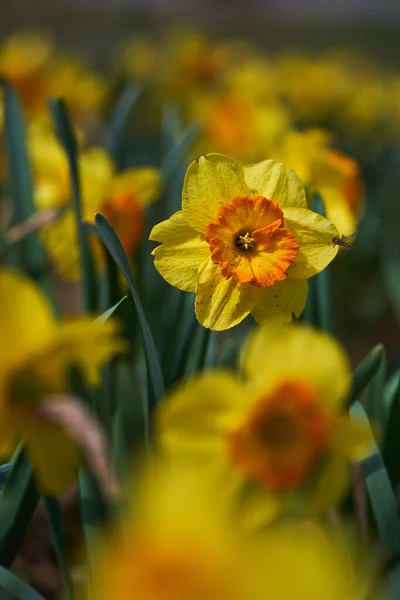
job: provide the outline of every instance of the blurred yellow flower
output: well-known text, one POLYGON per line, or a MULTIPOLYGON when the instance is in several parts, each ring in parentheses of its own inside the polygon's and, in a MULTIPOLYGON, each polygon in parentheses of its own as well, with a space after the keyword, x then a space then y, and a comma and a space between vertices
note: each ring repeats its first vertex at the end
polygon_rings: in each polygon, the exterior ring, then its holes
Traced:
MULTIPOLYGON (((82 151, 79 157, 79 163, 82 203, 82 215, 84 220, 92 221, 96 212, 102 212, 108 218, 120 237, 126 251, 131 253, 140 243, 144 227, 144 207, 156 200, 161 188, 161 177, 159 171, 152 167, 131 168, 117 174, 116 168, 109 154, 101 148, 94 147, 82 151)), ((43 229, 42 236, 47 250, 61 273, 68 279, 78 279, 80 275, 79 252, 75 218, 71 206, 71 193, 69 167, 64 151, 52 132, 35 129, 31 136, 29 145, 34 175, 34 194, 36 206, 40 211, 63 206, 67 209, 56 222, 43 229)), ((101 261, 101 249, 96 238, 91 237, 92 245, 97 261, 101 261)))
POLYGON ((78 367, 90 385, 98 385, 101 369, 106 361, 123 348, 123 342, 116 336, 117 328, 112 320, 105 322, 94 321, 91 317, 83 317, 57 322, 53 314, 49 303, 39 288, 22 274, 3 268, 0 272, 0 327, 2 334, 0 353, 0 452, 3 457, 9 457, 20 439, 24 441, 35 471, 41 491, 48 494, 57 494, 65 490, 75 479, 77 470, 82 461, 79 449, 62 426, 45 420, 40 413, 40 407, 46 397, 66 391, 68 385, 67 378, 69 367, 78 367))
POLYGON ((156 77, 157 75, 157 66, 161 65, 162 52, 160 47, 149 37, 142 35, 136 35, 125 42, 118 50, 114 58, 113 65, 118 75, 128 80, 144 82, 156 77))
POLYGON ((229 154, 242 161, 253 162, 259 160, 273 149, 288 129, 290 122, 289 114, 278 101, 258 102, 246 95, 235 92, 225 92, 217 95, 206 96, 196 95, 191 105, 191 117, 202 122, 204 126, 203 133, 202 148, 229 154))
POLYGON ((53 43, 50 37, 44 34, 32 33, 22 31, 7 38, 0 47, 0 75, 9 81, 17 90, 25 107, 30 114, 42 109, 46 94, 44 82, 44 71, 54 51, 53 43))
POLYGON ((252 499, 247 502, 245 508, 249 522, 270 518, 291 505, 296 491, 306 492, 304 498, 295 497, 295 505, 310 516, 335 506, 346 490, 349 483, 349 463, 369 441, 368 433, 362 426, 351 421, 344 413, 346 397, 350 387, 351 375, 347 359, 342 349, 333 338, 305 326, 286 325, 280 328, 259 328, 250 336, 243 354, 243 381, 238 381, 231 373, 217 372, 202 375, 173 392, 159 408, 156 425, 162 451, 172 455, 203 460, 206 468, 229 471, 241 487, 250 482, 255 482, 252 499))
POLYGON ((156 269, 172 285, 184 291, 196 292, 195 310, 197 318, 202 325, 213 330, 225 330, 239 323, 250 313, 262 324, 275 320, 290 321, 293 313, 298 316, 303 310, 307 295, 307 279, 325 268, 335 257, 337 249, 332 242, 338 231, 329 221, 308 209, 304 190, 294 171, 286 172, 282 163, 270 160, 244 167, 226 155, 211 154, 192 162, 187 171, 184 184, 181 210, 153 228, 149 239, 163 243, 153 251, 156 269))
POLYGON ((296 53, 297 54, 281 54, 276 63, 276 83, 279 94, 284 98, 293 114, 298 118, 312 124, 320 123, 331 116, 346 100, 349 88, 349 79, 341 57, 330 54, 319 56, 309 56, 296 53))
POLYGON ((189 600, 258 600, 262 598, 310 600, 354 600, 356 578, 349 567, 347 550, 336 538, 312 523, 275 527, 256 532, 244 532, 232 517, 229 504, 221 501, 224 490, 215 486, 187 465, 172 463, 160 463, 147 470, 144 483, 135 484, 135 493, 129 518, 124 519, 123 526, 106 544, 99 557, 93 584, 93 600, 105 600, 111 598, 122 600, 189 600))
POLYGON ((334 223, 340 234, 350 235, 356 231, 358 219, 361 215, 363 200, 363 188, 359 166, 355 160, 338 151, 332 149, 328 133, 318 129, 311 129, 300 132, 296 131, 288 132, 281 142, 275 149, 274 154, 290 168, 294 169, 304 185, 310 189, 310 199, 314 191, 319 191, 324 200, 327 218, 334 223))
POLYGON ((89 69, 82 58, 75 56, 65 56, 61 55, 53 59, 49 64, 47 70, 44 84, 46 88, 46 93, 48 97, 61 97, 66 100, 68 107, 74 114, 78 116, 82 113, 102 110, 109 91, 109 87, 105 78, 94 71, 89 69))

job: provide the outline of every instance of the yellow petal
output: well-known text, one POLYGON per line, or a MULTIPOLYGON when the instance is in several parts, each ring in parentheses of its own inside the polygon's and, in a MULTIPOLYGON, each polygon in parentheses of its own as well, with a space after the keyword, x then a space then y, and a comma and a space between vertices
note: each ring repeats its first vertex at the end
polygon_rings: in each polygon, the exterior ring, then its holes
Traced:
POLYGON ((286 173, 283 163, 273 160, 266 160, 259 163, 243 167, 246 182, 252 191, 278 203, 283 210, 284 207, 293 206, 307 208, 307 201, 304 187, 294 171, 292 170, 286 173))
POLYGON ((338 236, 337 228, 327 219, 310 210, 303 208, 292 208, 290 207, 284 210, 284 215, 285 225, 292 231, 299 245, 299 253, 294 264, 289 268, 288 273, 289 277, 300 278, 308 278, 320 272, 331 262, 338 252, 338 246, 333 243, 332 239, 338 236))
POLYGON ((351 379, 351 373, 348 360, 343 350, 333 337, 304 325, 288 325, 278 328, 258 328, 250 336, 243 353, 243 370, 252 383, 272 388, 285 378, 295 378, 308 381, 319 389, 322 401, 330 408, 337 409, 345 399, 350 387, 351 379))
POLYGON ((68 368, 73 366, 81 369, 89 384, 94 385, 98 383, 101 369, 108 360, 115 354, 125 350, 124 342, 117 336, 118 326, 114 320, 110 319, 106 322, 94 321, 92 317, 82 316, 60 323, 55 329, 52 337, 37 355, 33 356, 29 365, 35 374, 53 390, 62 389, 65 382, 65 375, 68 368))
POLYGON ((226 279, 221 275, 220 267, 214 263, 208 258, 199 269, 196 291, 195 310, 196 316, 201 325, 212 330, 219 331, 228 329, 238 324, 252 311, 260 296, 261 292, 260 288, 247 284, 239 284, 234 278, 226 279))
POLYGON ((82 463, 82 456, 79 448, 62 426, 39 419, 27 418, 22 427, 22 433, 37 481, 38 487, 44 494, 57 495, 66 491, 76 481, 78 469, 82 463))
POLYGON ((161 246, 157 247, 152 253, 155 257, 154 264, 158 271, 168 283, 184 291, 195 291, 198 271, 200 266, 210 255, 210 248, 204 238, 188 225, 184 219, 182 211, 178 211, 167 220, 160 223, 154 227, 150 235, 151 240, 163 242, 161 246))
POLYGON ((262 289, 260 297, 256 305, 252 311, 252 315, 257 322, 262 325, 267 325, 273 323, 276 325, 291 322, 293 313, 297 318, 302 312, 306 302, 308 291, 308 285, 307 280, 303 279, 296 280, 294 279, 287 279, 283 281, 274 283, 271 287, 262 289))
POLYGON ((107 189, 115 170, 115 167, 110 156, 104 149, 95 147, 88 150, 81 155, 79 162, 81 182, 82 208, 83 217, 88 220, 92 220, 95 213, 101 211, 101 206, 106 199, 107 189))
POLYGON ((365 426, 360 422, 351 419, 346 415, 338 415, 335 420, 330 437, 329 444, 332 451, 341 456, 347 459, 355 459, 360 458, 373 443, 372 433, 369 427, 365 426))
POLYGON ((349 461, 340 456, 334 456, 323 466, 322 471, 315 484, 315 486, 305 506, 305 516, 311 518, 316 517, 320 514, 336 507, 347 491, 349 487, 351 479, 351 471, 349 461))
POLYGON ((193 161, 188 168, 186 173, 182 195, 182 207, 185 219, 189 225, 202 234, 206 226, 212 221, 216 219, 219 206, 230 201, 236 196, 244 195, 251 196, 251 192, 245 182, 242 166, 232 158, 221 154, 210 154, 205 157, 200 157, 199 162, 193 161))
POLYGON ((1 371, 5 371, 8 366, 22 361, 49 339, 53 334, 55 323, 50 304, 38 286, 21 273, 7 268, 1 268, 0 273, 0 329, 1 333, 0 356, 1 371))
POLYGON ((237 415, 241 413, 241 408, 246 400, 245 390, 232 374, 216 371, 197 378, 181 386, 171 393, 160 406, 156 418, 156 428, 158 432, 162 448, 175 453, 181 452, 185 455, 209 456, 218 455, 223 451, 223 434, 237 424, 237 415))
POLYGON ((341 193, 334 189, 329 188, 325 189, 321 189, 321 194, 324 200, 327 218, 335 225, 339 233, 339 238, 342 234, 347 236, 351 235, 357 230, 357 219, 355 215, 341 193))
POLYGON ((161 176, 158 169, 151 167, 144 167, 140 168, 134 168, 126 170, 114 176, 107 190, 109 196, 112 197, 119 192, 130 192, 136 196, 141 205, 148 205, 153 203, 157 198, 161 190, 161 176))

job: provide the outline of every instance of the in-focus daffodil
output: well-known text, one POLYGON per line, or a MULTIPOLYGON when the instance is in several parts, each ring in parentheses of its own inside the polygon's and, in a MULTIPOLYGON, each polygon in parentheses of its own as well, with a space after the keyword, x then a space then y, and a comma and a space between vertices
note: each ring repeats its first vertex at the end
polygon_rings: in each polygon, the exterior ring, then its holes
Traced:
POLYGON ((349 365, 343 350, 333 338, 305 326, 286 325, 279 328, 259 328, 250 337, 243 354, 243 378, 239 382, 232 374, 216 372, 203 375, 176 390, 160 407, 156 423, 162 450, 168 454, 201 460, 206 468, 229 472, 239 486, 252 485, 252 499, 248 499, 245 509, 249 522, 255 522, 260 518, 270 519, 282 510, 289 510, 292 504, 311 515, 335 506, 349 485, 349 463, 368 441, 368 433, 360 424, 352 422, 344 411, 351 380, 349 365), (305 495, 301 498, 297 497, 299 491, 305 495))
POLYGON ((310 129, 301 132, 295 131, 288 132, 275 149, 274 154, 290 168, 294 169, 303 183, 309 189, 309 199, 311 199, 314 191, 318 191, 322 195, 325 205, 327 218, 334 223, 340 234, 350 235, 357 230, 357 222, 361 215, 363 200, 363 188, 360 169, 356 161, 350 157, 332 148, 329 134, 323 130, 315 129, 310 129))
POLYGON ((303 310, 307 295, 307 279, 324 269, 336 255, 337 249, 331 239, 337 236, 337 228, 326 219, 308 209, 304 188, 293 170, 287 173, 282 163, 270 160, 244 167, 230 157, 218 154, 211 154, 191 163, 185 177, 182 200, 182 210, 153 228, 149 239, 163 243, 153 251, 156 269, 172 285, 184 291, 196 292, 195 310, 197 318, 202 325, 213 330, 225 330, 239 323, 250 313, 262 324, 275 320, 283 322, 291 320, 293 312, 297 317, 303 310))
POLYGON ((81 370, 89 385, 98 385, 102 366, 116 353, 123 349, 123 343, 117 336, 116 324, 111 320, 104 322, 94 321, 92 317, 78 317, 74 319, 57 321, 52 312, 50 304, 38 287, 23 275, 15 271, 3 268, 0 272, 0 325, 2 340, 0 356, 0 452, 3 458, 9 457, 20 439, 24 442, 35 472, 39 486, 46 494, 57 494, 63 491, 75 480, 82 458, 78 447, 62 426, 46 420, 40 412, 41 407, 46 398, 65 392, 68 388, 68 369, 75 367, 81 370))
MULTIPOLYGON (((111 223, 120 237, 126 251, 130 253, 140 244, 144 228, 144 208, 157 199, 161 186, 161 179, 159 171, 152 167, 131 168, 118 173, 113 161, 107 152, 101 148, 94 147, 82 151, 79 157, 82 209, 83 220, 92 221, 96 212, 103 212, 111 223)), ((30 139, 30 151, 33 165, 34 181, 34 197, 37 208, 43 210, 58 208, 67 208, 58 221, 43 229, 42 235, 47 251, 61 273, 68 279, 76 280, 80 275, 79 252, 75 218, 71 206, 71 192, 69 168, 64 151, 52 133, 45 129, 35 128, 30 139)), ((101 261, 101 250, 96 239, 92 237, 92 247, 98 262, 101 261)))

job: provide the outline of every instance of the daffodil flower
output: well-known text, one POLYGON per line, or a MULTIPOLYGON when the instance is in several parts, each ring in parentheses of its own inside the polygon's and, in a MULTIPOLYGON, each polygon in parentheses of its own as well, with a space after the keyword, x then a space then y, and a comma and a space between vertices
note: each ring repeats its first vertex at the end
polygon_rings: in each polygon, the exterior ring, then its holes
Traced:
POLYGON ((2 340, 0 351, 0 454, 5 458, 9 457, 19 440, 23 440, 32 462, 39 486, 44 493, 56 494, 62 492, 75 480, 77 470, 83 460, 78 446, 61 425, 45 419, 41 413, 41 409, 50 395, 57 395, 67 390, 68 368, 75 367, 79 368, 91 386, 98 384, 102 367, 111 356, 123 349, 123 343, 117 336, 117 325, 111 320, 104 323, 85 316, 58 322, 53 315, 50 305, 40 290, 22 274, 3 268, 0 272, 0 325, 2 340))
POLYGON ((250 313, 262 325, 272 320, 284 322, 291 320, 293 312, 297 317, 303 311, 308 291, 307 279, 324 269, 336 255, 337 249, 331 240, 338 235, 335 226, 326 219, 308 209, 304 188, 293 171, 286 173, 282 163, 270 160, 244 167, 225 155, 211 154, 191 163, 185 177, 182 200, 182 209, 153 228, 149 239, 163 243, 153 251, 156 268, 168 283, 184 291, 196 292, 195 311, 197 319, 203 326, 215 330, 225 330, 239 323, 250 313))
POLYGON ((239 381, 230 373, 216 372, 203 375, 174 392, 160 408, 156 421, 162 449, 168 453, 201 459, 219 470, 228 471, 240 486, 252 483, 253 501, 249 500, 250 522, 257 519, 257 510, 266 518, 289 506, 298 491, 304 492, 304 508, 309 516, 335 506, 347 488, 349 480, 349 463, 369 440, 367 431, 358 423, 352 422, 344 412, 344 405, 351 382, 348 361, 343 351, 333 338, 305 326, 286 325, 280 328, 260 328, 250 336, 243 355, 243 380, 239 381))
MULTIPOLYGON (((145 207, 156 200, 161 188, 161 179, 159 171, 152 167, 144 167, 128 169, 118 173, 110 155, 103 148, 93 147, 81 152, 79 159, 82 213, 83 220, 92 221, 96 212, 101 212, 108 218, 119 236, 126 251, 130 253, 139 245, 143 235, 145 220, 145 207)), ((38 127, 31 129, 30 148, 34 174, 34 198, 38 210, 45 210, 64 207, 65 211, 56 223, 43 229, 42 238, 47 251, 60 272, 65 278, 73 281, 78 279, 80 275, 79 249, 75 217, 71 206, 71 189, 69 168, 65 153, 51 131, 38 127)), ((97 264, 101 265, 103 256, 97 238, 91 237, 91 245, 97 264)))
POLYGON ((193 465, 164 461, 146 470, 145 481, 136 482, 134 501, 120 531, 115 533, 100 553, 93 585, 93 600, 106 600, 110 598, 152 600, 259 600, 263 598, 309 600, 348 600, 356 598, 361 585, 360 571, 351 565, 349 548, 331 532, 311 522, 305 523, 299 522, 265 528, 260 531, 244 532, 238 519, 233 519, 229 502, 220 502, 225 490, 193 469, 193 465))

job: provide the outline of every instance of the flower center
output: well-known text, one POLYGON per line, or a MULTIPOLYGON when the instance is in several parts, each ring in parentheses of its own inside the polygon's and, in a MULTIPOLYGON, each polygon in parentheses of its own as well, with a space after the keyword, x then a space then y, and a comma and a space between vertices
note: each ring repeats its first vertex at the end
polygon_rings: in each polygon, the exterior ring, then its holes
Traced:
POLYGON ((247 283, 261 287, 270 287, 276 282, 286 279, 288 269, 294 262, 298 254, 298 243, 289 229, 285 227, 283 213, 277 203, 260 196, 247 197, 243 196, 237 196, 228 203, 220 206, 217 219, 211 222, 205 229, 205 238, 210 247, 212 261, 220 266, 222 275, 226 278, 234 277, 239 283, 247 283))
POLYGON ((256 240, 255 238, 251 237, 251 233, 247 232, 243 235, 238 235, 235 239, 236 246, 240 249, 243 249, 247 251, 247 250, 255 248, 256 240))
POLYGON ((289 380, 282 384, 271 394, 260 398, 237 430, 229 433, 227 437, 227 450, 233 465, 250 478, 258 480, 264 486, 277 491, 289 490, 301 484, 309 475, 313 468, 322 456, 326 446, 331 424, 331 417, 323 408, 316 389, 303 381, 289 380))
POLYGON ((138 200, 137 196, 133 192, 121 190, 114 197, 107 201, 103 207, 102 212, 110 222, 118 235, 125 250, 128 253, 132 252, 140 243, 144 229, 144 211, 138 200))

